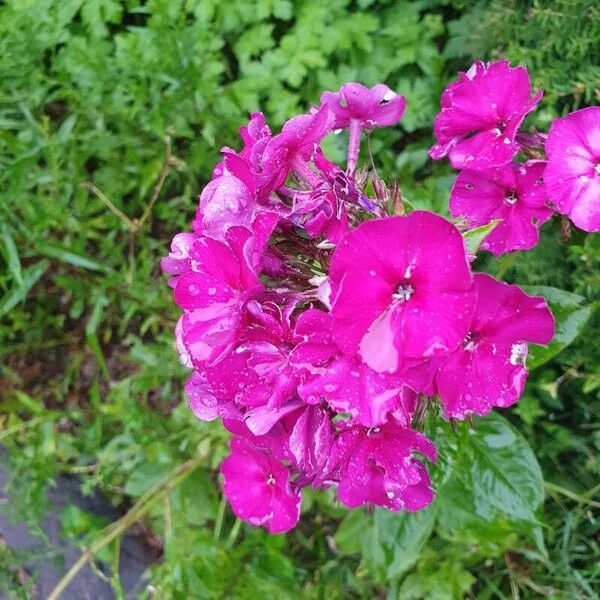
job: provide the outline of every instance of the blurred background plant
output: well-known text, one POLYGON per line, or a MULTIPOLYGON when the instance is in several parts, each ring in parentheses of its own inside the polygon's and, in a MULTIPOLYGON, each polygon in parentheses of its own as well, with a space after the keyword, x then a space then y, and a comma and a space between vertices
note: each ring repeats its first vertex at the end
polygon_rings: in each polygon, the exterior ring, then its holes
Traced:
MULTIPOLYGON (((158 266, 174 232, 187 228, 221 145, 237 146, 237 131, 252 110, 263 109, 273 128, 319 99, 320 92, 353 80, 370 85, 382 81, 408 98, 408 108, 400 127, 373 135, 372 150, 381 176, 400 181, 404 195, 416 206, 445 213, 453 174, 447 166, 428 161, 432 121, 446 82, 475 59, 507 58, 528 65, 535 86, 545 89, 544 101, 530 123, 545 128, 553 118, 585 105, 600 103, 600 6, 590 0, 417 0, 146 0, 6 0, 0 10, 0 443, 6 447, 11 502, 2 509, 35 528, 46 506, 45 493, 59 474, 76 474, 85 493, 100 488, 124 516, 117 527, 142 519, 162 558, 149 570, 144 598, 369 598, 450 600, 456 598, 597 598, 600 587, 600 237, 574 232, 565 240, 559 219, 544 227, 541 244, 531 251, 499 259, 480 258, 477 267, 546 294, 558 318, 558 336, 550 349, 532 351, 530 380, 524 397, 515 409, 477 421, 475 430, 430 425, 431 436, 453 440, 444 451, 449 460, 433 471, 439 498, 430 509, 416 515, 341 510, 324 493, 306 497, 300 526, 288 535, 272 537, 237 522, 222 499, 216 470, 228 443, 222 428, 194 420, 181 393, 186 371, 178 364, 171 334, 178 314, 158 266)), ((98 551, 96 558, 112 563, 114 597, 124 597, 115 569, 122 527, 113 535, 104 522, 68 506, 61 516, 64 535, 98 551)), ((32 569, 23 583, 12 567, 26 559, 6 548, 0 549, 0 589, 27 599, 35 582, 36 556, 26 557, 32 569)), ((334 135, 324 145, 331 158, 341 159, 342 140, 334 135)))

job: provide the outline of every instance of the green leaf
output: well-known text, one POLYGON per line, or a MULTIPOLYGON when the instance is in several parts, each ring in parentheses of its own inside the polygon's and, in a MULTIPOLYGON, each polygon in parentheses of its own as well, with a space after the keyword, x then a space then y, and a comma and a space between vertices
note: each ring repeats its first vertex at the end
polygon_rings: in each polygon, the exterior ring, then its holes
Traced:
POLYGON ((128 478, 124 488, 125 493, 135 497, 139 497, 169 473, 172 467, 172 465, 156 461, 148 461, 136 467, 128 478))
POLYGON ((417 572, 410 575, 403 581, 398 594, 398 600, 455 600, 464 598, 476 580, 469 572, 465 570, 458 560, 441 560, 437 554, 429 549, 424 560, 420 562, 417 572))
POLYGON ((582 296, 555 288, 546 286, 522 286, 527 293, 534 295, 541 295, 546 299, 555 319, 555 335, 551 343, 547 346, 538 346, 530 345, 528 354, 527 365, 529 369, 535 369, 555 356, 575 340, 583 330, 591 315, 597 305, 583 305, 584 300, 582 296))
POLYGON ((21 265, 17 249, 9 230, 3 226, 1 235, 6 256, 9 271, 11 272, 17 286, 23 286, 23 281, 21 269, 21 265))
POLYGON ((42 260, 35 264, 29 267, 24 270, 22 286, 15 286, 4 296, 0 302, 0 317, 6 314, 22 301, 26 298, 27 294, 48 268, 49 264, 47 260, 42 260))
POLYGON ((354 510, 348 512, 342 521, 334 537, 338 550, 344 554, 357 554, 361 552, 365 535, 373 526, 372 518, 364 512, 359 510, 354 510))
POLYGON ((381 509, 374 510, 372 527, 363 534, 363 562, 378 581, 384 583, 402 574, 414 566, 419 558, 421 551, 432 532, 436 514, 436 506, 431 506, 426 509, 413 513, 404 512, 396 513, 381 509))
POLYGON ((65 263, 78 267, 96 271, 107 272, 109 269, 105 266, 87 257, 77 253, 57 244, 42 243, 37 245, 38 252, 46 256, 57 259, 65 263))
POLYGON ((476 254, 479 250, 481 244, 487 235, 500 223, 499 219, 492 221, 489 223, 467 231, 463 233, 467 249, 470 254, 476 254))
POLYGON ((476 421, 476 430, 462 428, 458 455, 452 467, 452 474, 438 492, 436 503, 438 510, 438 533, 450 539, 482 544, 492 552, 494 548, 510 545, 515 532, 523 533, 538 541, 539 523, 536 514, 544 499, 543 477, 537 460, 526 440, 499 414, 493 413, 476 421))

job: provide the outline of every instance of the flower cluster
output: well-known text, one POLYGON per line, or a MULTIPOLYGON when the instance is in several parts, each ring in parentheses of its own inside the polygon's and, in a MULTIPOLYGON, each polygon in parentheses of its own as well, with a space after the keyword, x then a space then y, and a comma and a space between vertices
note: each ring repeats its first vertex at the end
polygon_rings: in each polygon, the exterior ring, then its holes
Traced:
MULTIPOLYGON (((517 402, 527 378, 527 343, 547 344, 554 334, 554 321, 545 301, 483 273, 474 273, 462 233, 453 223, 428 211, 407 212, 398 193, 357 165, 362 134, 400 121, 406 100, 381 84, 369 89, 357 83, 347 83, 338 92, 322 94, 320 105, 290 120, 274 136, 259 112, 241 130, 242 150, 224 149, 211 181, 202 192, 191 233, 178 233, 162 265, 182 314, 175 331, 180 360, 194 371, 186 386, 191 411, 201 420, 221 419, 232 435, 231 452, 221 465, 225 494, 238 517, 275 533, 290 530, 299 520, 302 487, 335 488, 340 502, 348 508, 374 504, 393 510, 417 511, 430 503, 434 495, 424 459, 436 461, 436 447, 418 428, 421 414, 429 407, 446 419, 463 419, 517 402), (325 136, 345 128, 348 132, 348 157, 346 170, 329 161, 320 147, 325 136)), ((478 63, 445 91, 435 130, 439 140, 431 155, 449 155, 453 165, 463 168, 453 192, 451 209, 478 224, 502 217, 505 229, 486 242, 493 252, 533 236, 527 227, 550 216, 541 177, 549 178, 565 194, 554 203, 576 214, 591 193, 560 172, 557 155, 568 152, 556 140, 572 142, 573 161, 562 164, 563 169, 583 167, 583 132, 594 116, 583 111, 554 124, 546 144, 550 162, 510 163, 523 147, 517 132, 523 118, 535 105, 525 70, 500 63, 488 66, 478 63)), ((590 173, 590 186, 598 184, 590 173)))
POLYGON ((496 255, 517 250, 527 250, 538 244, 539 227, 556 212, 567 215, 577 227, 590 232, 600 231, 600 107, 586 108, 554 121, 548 134, 519 132, 526 115, 535 109, 542 96, 541 90, 533 95, 527 70, 522 66, 514 68, 504 61, 488 64, 477 62, 455 82, 448 86, 442 96, 440 113, 436 117, 434 128, 437 143, 430 149, 430 156, 436 160, 448 155, 452 166, 460 171, 451 193, 450 210, 453 217, 462 217, 474 228, 497 220, 498 224, 484 240, 482 247, 496 255), (527 160, 518 160, 522 154, 527 160))

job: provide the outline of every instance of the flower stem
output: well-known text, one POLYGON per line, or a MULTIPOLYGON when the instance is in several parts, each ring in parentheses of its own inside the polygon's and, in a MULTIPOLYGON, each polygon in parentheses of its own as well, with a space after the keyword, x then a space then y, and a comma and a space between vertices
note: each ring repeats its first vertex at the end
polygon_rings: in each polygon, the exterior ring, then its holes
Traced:
POLYGON ((226 500, 224 494, 223 494, 219 505, 214 528, 213 537, 214 541, 218 541, 220 537, 224 516, 225 509, 226 505, 226 500))
POLYGON ((226 545, 226 549, 230 549, 233 545, 237 537, 242 523, 241 519, 237 518, 229 534, 226 545))
POLYGON ((347 172, 350 174, 354 172, 358 159, 360 146, 361 132, 360 120, 352 119, 349 125, 349 142, 348 147, 347 172))

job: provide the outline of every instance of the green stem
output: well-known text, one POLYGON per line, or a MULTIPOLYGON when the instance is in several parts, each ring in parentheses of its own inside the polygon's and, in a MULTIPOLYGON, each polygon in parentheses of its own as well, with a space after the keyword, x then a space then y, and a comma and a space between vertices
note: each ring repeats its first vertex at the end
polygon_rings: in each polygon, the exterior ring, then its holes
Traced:
POLYGON ((34 426, 42 422, 50 420, 54 420, 54 415, 49 416, 51 417, 45 416, 33 418, 29 420, 9 428, 3 432, 0 433, 0 441, 1 441, 13 434, 24 430, 34 426))
POLYGON ((588 505, 596 508, 600 508, 600 503, 589 499, 585 497, 588 495, 590 495, 599 487, 597 486, 583 495, 579 495, 567 489, 557 485, 549 482, 545 482, 545 486, 550 492, 554 492, 564 496, 573 500, 579 503, 588 505))
POLYGON ((242 523, 241 519, 237 518, 229 534, 228 539, 226 545, 226 549, 232 548, 239 533, 240 528, 242 523))
POLYGON ((225 509, 226 505, 226 500, 224 495, 223 495, 220 503, 218 509, 216 520, 215 519, 214 536, 213 534, 214 541, 218 541, 220 537, 224 516, 225 509))
POLYGON ((145 493, 139 499, 129 510, 126 514, 106 528, 104 535, 90 546, 62 578, 49 596, 47 600, 57 600, 79 571, 103 548, 123 533, 148 513, 155 501, 178 486, 185 478, 205 461, 208 455, 208 448, 205 452, 182 464, 145 493))

